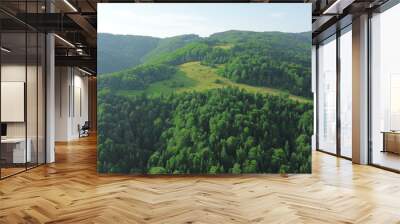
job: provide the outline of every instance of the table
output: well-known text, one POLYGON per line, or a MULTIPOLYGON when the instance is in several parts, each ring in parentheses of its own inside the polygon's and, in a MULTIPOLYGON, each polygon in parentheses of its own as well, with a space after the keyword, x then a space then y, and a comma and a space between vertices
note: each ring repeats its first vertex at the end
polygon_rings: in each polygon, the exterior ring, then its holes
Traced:
POLYGON ((400 154, 400 131, 384 131, 380 133, 383 133, 383 148, 382 152, 389 152, 393 153, 400 154))
POLYGON ((21 163, 31 162, 31 147, 32 143, 30 138, 26 139, 24 138, 8 138, 4 139, 1 139, 2 150, 1 155, 2 153, 2 159, 3 159, 8 163, 20 164, 21 163), (26 142, 28 143, 25 151, 25 148, 26 142))

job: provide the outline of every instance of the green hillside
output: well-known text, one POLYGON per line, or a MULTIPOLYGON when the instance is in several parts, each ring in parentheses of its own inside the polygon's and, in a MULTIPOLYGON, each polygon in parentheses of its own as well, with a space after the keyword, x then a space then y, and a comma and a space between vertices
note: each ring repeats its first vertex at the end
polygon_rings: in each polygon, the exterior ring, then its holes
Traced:
MULTIPOLYGON (((157 93, 171 92, 171 88, 180 91, 188 80, 179 74, 171 76, 163 75, 159 78, 149 77, 158 75, 146 72, 141 73, 141 68, 146 65, 156 67, 164 65, 179 67, 188 62, 200 62, 199 65, 205 65, 200 69, 191 72, 185 71, 188 78, 193 78, 190 74, 205 70, 211 75, 218 74, 220 80, 224 80, 225 84, 245 87, 254 91, 259 90, 263 92, 282 92, 311 99, 311 93, 310 44, 306 33, 296 34, 288 33, 270 32, 228 31, 212 35, 208 38, 201 38, 195 35, 185 35, 158 40, 157 46, 144 54, 141 54, 138 60, 145 61, 136 67, 102 75, 100 81, 101 86, 105 80, 108 88, 114 88, 126 94, 146 89, 147 85, 137 88, 141 84, 134 83, 136 79, 148 85, 150 80, 163 83, 152 83, 151 90, 147 89, 146 93, 153 90, 157 93), (211 68, 219 68, 217 73, 211 68), (247 86, 260 87, 258 88, 248 88, 247 86), (180 80, 165 80, 171 78, 180 80), (159 88, 152 87, 159 86, 159 88)), ((199 83, 195 89, 202 89, 210 83, 199 83)), ((219 85, 211 85, 207 87, 224 86, 220 82, 219 85)), ((200 82, 194 78, 193 82, 200 82)), ((159 74, 164 73, 159 69, 159 74)))
POLYGON ((311 90, 311 33, 250 32, 246 31, 227 31, 203 38, 193 35, 186 35, 158 40, 156 44, 131 57, 125 55, 123 60, 140 59, 140 63, 134 66, 98 76, 98 172, 159 174, 278 173, 311 173, 311 160, 310 141, 312 133, 313 108, 311 90))
POLYGON ((175 74, 168 79, 152 83, 146 88, 142 90, 122 90, 118 91, 119 94, 127 96, 136 96, 144 93, 151 96, 159 96, 160 94, 179 93, 193 91, 204 91, 217 88, 230 87, 236 87, 252 93, 279 94, 287 95, 292 99, 302 102, 311 102, 311 100, 306 98, 289 94, 287 92, 277 89, 265 87, 260 87, 237 83, 233 82, 230 80, 217 74, 217 70, 222 67, 222 65, 218 68, 213 68, 202 65, 197 61, 193 62, 188 62, 179 66, 180 71, 175 74))

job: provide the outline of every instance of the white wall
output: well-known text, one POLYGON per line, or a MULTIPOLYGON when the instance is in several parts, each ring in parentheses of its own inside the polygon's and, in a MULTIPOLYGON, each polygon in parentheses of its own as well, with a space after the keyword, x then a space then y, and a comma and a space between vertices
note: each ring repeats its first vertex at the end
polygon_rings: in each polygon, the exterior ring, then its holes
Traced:
MULTIPOLYGON (((1 67, 1 82, 15 82, 13 81, 21 82, 26 82, 25 78, 26 74, 26 68, 28 73, 28 74, 35 73, 36 75, 36 67, 32 66, 27 66, 19 64, 3 64, 1 67)), ((7 122, 7 133, 8 137, 25 137, 25 122, 7 122)), ((36 97, 36 89, 28 89, 27 97, 36 97), (32 90, 33 92, 28 91, 32 90)), ((36 124, 36 114, 28 113, 28 123, 35 119, 36 124)), ((33 99, 27 99, 29 104, 33 99)), ((7 108, 0 108, 3 110, 7 110, 7 108)), ((36 103, 35 105, 30 105, 36 108, 36 103)), ((36 81, 32 84, 36 85, 36 81)), ((34 125, 27 125, 30 127, 34 125)))
POLYGON ((72 127, 71 131, 71 135, 75 138, 79 137, 78 126, 78 124, 82 126, 86 120, 87 122, 88 120, 88 80, 87 76, 82 76, 83 74, 77 70, 75 70, 74 80, 73 84, 74 88, 74 93, 73 91, 74 96, 72 96, 74 100, 73 104, 74 106, 72 109, 72 115, 71 125, 72 127), (77 76, 77 71, 79 72, 77 76))
MULTIPOLYGON (((25 82, 25 76, 26 72, 25 70, 26 68, 24 63, 24 65, 14 64, 3 64, 1 67, 1 81, 16 81, 25 82)), ((25 137, 25 122, 10 122, 12 123, 7 123, 7 137, 25 137)), ((6 110, 8 108, 1 108, 2 110, 6 110)))
POLYGON ((88 121, 88 78, 81 72, 78 69, 70 67, 56 67, 56 76, 55 107, 55 124, 56 128, 55 137, 55 141, 67 141, 79 138, 78 125, 83 125, 85 121, 88 121))
POLYGON ((69 106, 69 96, 68 96, 70 81, 69 68, 65 67, 56 67, 55 70, 55 141, 67 141, 68 139, 69 126, 68 124, 69 110, 68 112, 69 106))
MULTIPOLYGON (((43 68, 35 66, 15 63, 10 64, 4 63, 1 67, 2 82, 22 82, 26 83, 26 108, 25 105, 20 109, 22 114, 26 112, 26 121, 18 122, 7 122, 7 138, 23 138, 27 136, 31 143, 30 147, 32 151, 32 161, 35 162, 37 157, 40 163, 44 163, 45 138, 44 140, 45 131, 44 128, 45 124, 44 115, 44 83, 42 69, 43 68)), ((6 111, 13 109, 2 106, 1 110, 9 113, 13 113, 13 111, 6 111)), ((7 96, 2 95, 2 98, 7 96)), ((24 95, 24 92, 20 93, 24 95)))

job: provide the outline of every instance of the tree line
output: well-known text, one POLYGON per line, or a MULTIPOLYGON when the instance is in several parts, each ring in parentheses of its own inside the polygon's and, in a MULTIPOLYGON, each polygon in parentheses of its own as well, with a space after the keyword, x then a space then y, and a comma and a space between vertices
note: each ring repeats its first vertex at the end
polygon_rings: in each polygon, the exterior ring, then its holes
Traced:
POLYGON ((175 66, 171 66, 166 64, 145 64, 139 66, 121 71, 100 76, 98 84, 99 89, 103 89, 126 90, 142 90, 148 87, 152 83, 168 79, 172 76, 178 72, 178 70, 175 66))

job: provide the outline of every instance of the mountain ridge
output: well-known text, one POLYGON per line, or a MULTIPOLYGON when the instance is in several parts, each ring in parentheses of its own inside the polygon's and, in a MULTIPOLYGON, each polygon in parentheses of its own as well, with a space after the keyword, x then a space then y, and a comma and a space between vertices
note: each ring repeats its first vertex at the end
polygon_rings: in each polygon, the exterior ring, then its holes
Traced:
MULTIPOLYGON (((181 65, 190 62, 199 62, 203 68, 198 70, 198 73, 207 68, 219 68, 214 72, 221 77, 226 78, 235 83, 239 83, 257 87, 269 87, 279 89, 295 95, 310 98, 311 72, 311 33, 254 32, 233 30, 214 34, 207 38, 202 38, 197 35, 183 35, 162 39, 156 39, 157 43, 138 56, 133 52, 133 58, 140 57, 136 65, 108 74, 102 74, 101 86, 110 86, 115 89, 127 91, 141 91, 152 86, 154 82, 166 82, 179 76, 177 68, 181 65)), ((167 84, 169 89, 182 88, 184 83, 176 82, 167 84)), ((136 39, 143 41, 143 37, 132 37, 136 39)), ((183 76, 177 80, 184 80, 183 76)))
POLYGON ((252 36, 256 40, 262 40, 264 35, 268 36, 281 35, 288 35, 311 40, 311 32, 292 33, 276 31, 266 31, 260 32, 256 31, 236 30, 226 30, 228 31, 217 32, 212 34, 208 37, 201 37, 196 34, 186 34, 163 38, 150 36, 122 34, 100 33, 98 35, 98 44, 99 48, 98 61, 98 73, 101 74, 114 72, 130 68, 146 62, 162 54, 172 52, 190 43, 206 41, 227 42, 237 42, 244 41, 252 36))

